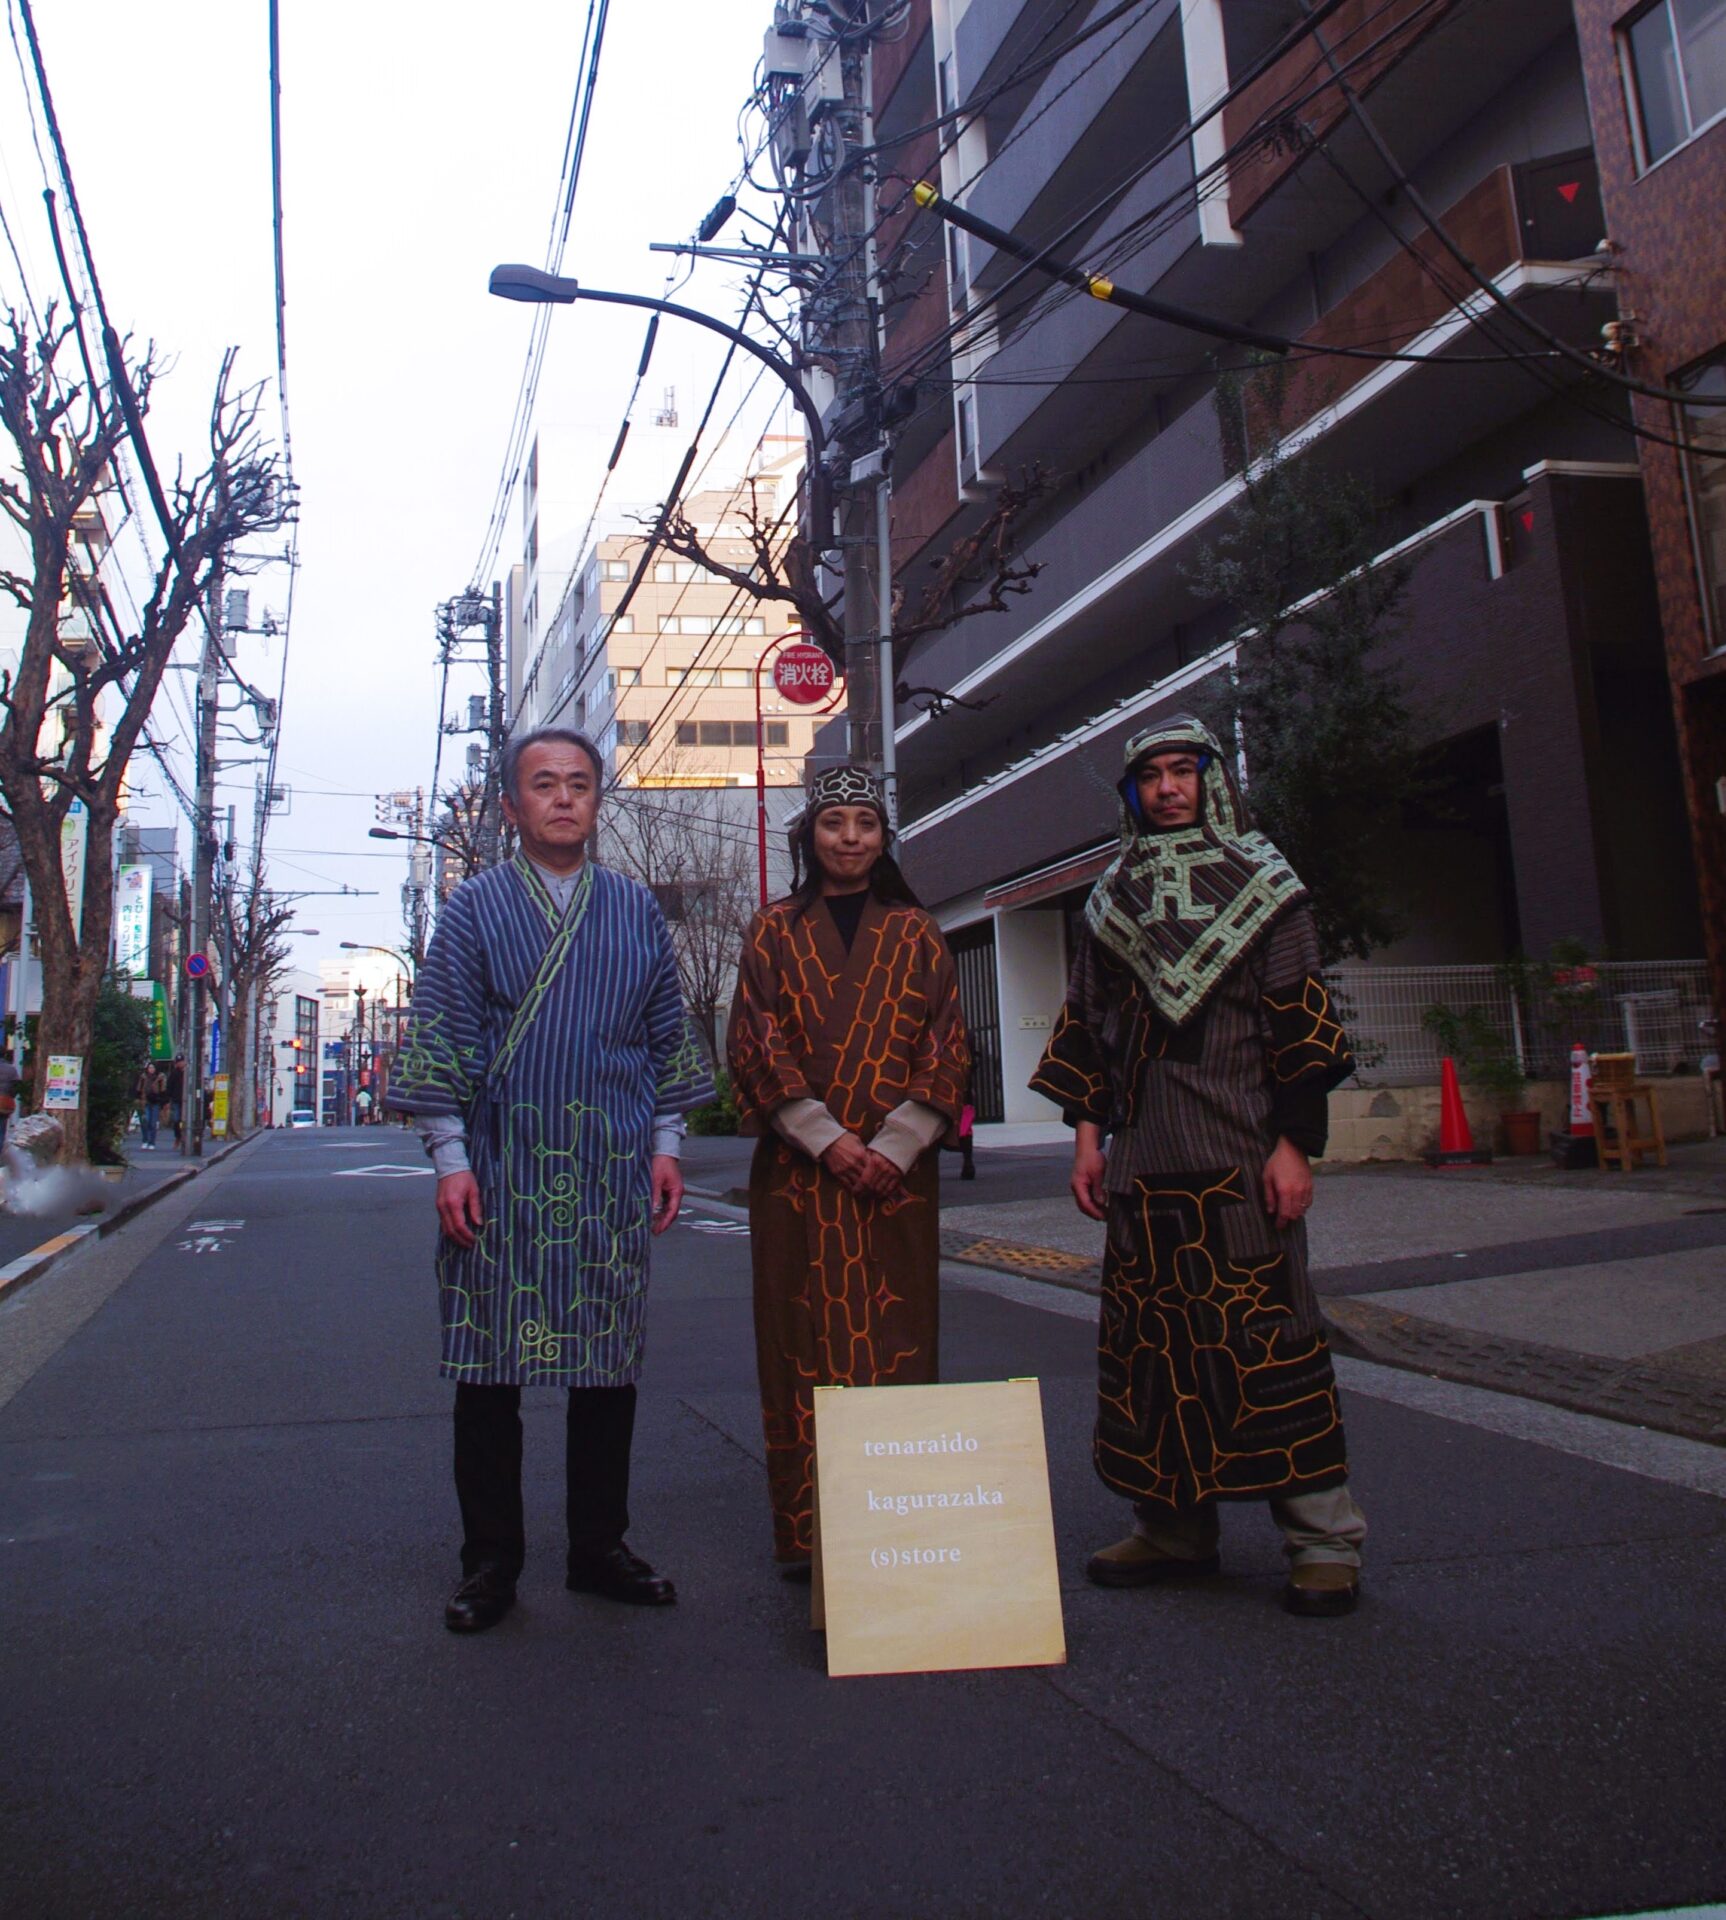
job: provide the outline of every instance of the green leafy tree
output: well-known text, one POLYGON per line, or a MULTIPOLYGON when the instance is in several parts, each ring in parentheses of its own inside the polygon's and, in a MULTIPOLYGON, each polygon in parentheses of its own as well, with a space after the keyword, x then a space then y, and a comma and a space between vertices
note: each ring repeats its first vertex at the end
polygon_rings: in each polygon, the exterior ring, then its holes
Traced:
POLYGON ((87 1110, 88 1157, 96 1164, 122 1164, 122 1144, 134 1105, 133 1094, 137 1079, 150 1054, 151 1018, 148 1002, 133 995, 126 985, 111 976, 102 982, 94 1007, 87 1110))
POLYGON ((1404 930, 1389 843, 1416 782, 1413 728, 1399 676, 1382 656, 1403 622, 1411 565, 1404 556, 1372 566, 1388 542, 1379 503, 1359 478, 1327 468, 1281 428, 1286 370, 1276 364, 1218 379, 1216 402, 1227 456, 1245 485, 1229 530, 1203 549, 1187 573, 1195 592, 1230 608, 1236 657, 1232 673, 1216 682, 1204 716, 1241 756, 1254 823, 1274 841, 1308 885, 1325 960, 1363 958, 1404 930))

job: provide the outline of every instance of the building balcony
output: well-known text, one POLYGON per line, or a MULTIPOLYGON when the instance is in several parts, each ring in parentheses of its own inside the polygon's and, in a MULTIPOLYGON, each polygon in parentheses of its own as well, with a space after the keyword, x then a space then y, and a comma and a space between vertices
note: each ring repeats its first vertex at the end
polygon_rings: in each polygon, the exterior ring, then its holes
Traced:
MULTIPOLYGON (((1487 277, 1496 279, 1524 259, 1574 261, 1592 256, 1605 234, 1594 154, 1584 150, 1521 166, 1498 166, 1439 217, 1444 230, 1487 277)), ((1303 346, 1367 347, 1398 352, 1440 322, 1454 306, 1454 292, 1473 284, 1432 232, 1424 230, 1332 307, 1299 337, 1303 346)), ((1372 361, 1321 356, 1292 363, 1283 396, 1282 424, 1286 432, 1307 421, 1375 371, 1372 361)), ((1249 422, 1255 449, 1269 439, 1275 423, 1262 417, 1249 422)))
MULTIPOLYGON (((1040 76, 1012 122, 991 134, 989 162, 964 197, 967 205, 983 219, 1033 239, 1051 238, 1111 194, 1136 160, 1179 138, 1189 110, 1177 7, 1172 0, 1156 0, 1130 27, 1083 44, 1040 76), (1130 144, 1121 139, 1124 128, 1133 129, 1130 144)), ((999 284, 1017 265, 972 236, 966 242, 972 284, 985 288, 999 284)))
MULTIPOLYGON (((1045 567, 1032 592, 1009 613, 963 623, 919 646, 903 671, 914 684, 939 687, 981 707, 910 718, 899 728, 900 764, 908 795, 941 783, 955 766, 985 766, 1064 725, 1065 705, 1134 671, 1162 638, 1206 617, 1186 581, 1196 549, 1221 531, 1244 486, 1226 467, 1214 410, 1201 400, 1069 505, 1025 550, 1045 567)), ((1518 434, 1516 424, 1546 404, 1550 384, 1579 378, 1563 363, 1542 362, 1542 379, 1516 363, 1458 364, 1494 347, 1473 324, 1492 308, 1484 292, 1437 310, 1405 275, 1419 271, 1400 254, 1311 329, 1315 338, 1376 328, 1411 359, 1376 363, 1317 359, 1292 366, 1283 429, 1298 431, 1311 459, 1367 477, 1383 499, 1411 492, 1465 454, 1488 468, 1593 447, 1610 429, 1570 413, 1518 434), (1385 305, 1399 288, 1416 302, 1412 313, 1385 305)), ((1527 258, 1524 243, 1544 168, 1495 170, 1451 210, 1493 264, 1497 292, 1576 345, 1591 346, 1616 308, 1612 288, 1592 266, 1527 258)), ((1572 155, 1549 184, 1586 190, 1587 175, 1572 155)))
MULTIPOLYGON (((1408 168, 1507 86, 1556 38, 1575 33, 1570 0, 1523 0, 1486 10, 1455 0, 1347 0, 1319 31, 1353 87, 1408 168)), ((1305 38, 1228 104, 1221 117, 1229 150, 1245 149, 1229 167, 1229 207, 1232 224, 1251 240, 1285 224, 1304 230, 1340 192, 1345 208, 1352 197, 1313 156, 1315 143, 1324 142, 1342 165, 1377 188, 1382 178, 1319 45, 1305 38), (1300 195, 1280 191, 1302 176, 1300 195)))

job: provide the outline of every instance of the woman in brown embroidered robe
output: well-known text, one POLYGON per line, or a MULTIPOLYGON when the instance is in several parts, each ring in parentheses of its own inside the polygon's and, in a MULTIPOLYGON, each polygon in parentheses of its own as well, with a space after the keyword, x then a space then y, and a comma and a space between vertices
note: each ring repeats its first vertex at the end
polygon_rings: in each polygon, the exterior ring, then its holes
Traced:
POLYGON ((794 837, 800 879, 792 895, 757 914, 745 938, 728 1035, 729 1065, 745 1131, 760 1134, 749 1179, 755 1318, 776 1558, 790 1567, 807 1567, 812 1549, 812 1388, 822 1385, 924 1384, 938 1378, 938 1144, 957 1127, 969 1063, 952 959, 936 925, 914 900, 887 851, 886 811, 879 784, 863 769, 839 766, 816 777, 794 837))
POLYGON ((1268 1498, 1293 1568, 1283 1603, 1296 1613, 1344 1612, 1354 1601, 1364 1523, 1348 1494, 1345 1438, 1322 1320, 1308 1277, 1304 1215, 1313 1191, 1307 1162, 1325 1149, 1327 1092, 1354 1067, 1323 982, 1314 924, 1301 883, 1271 843, 1249 828, 1214 737, 1182 715, 1128 742, 1121 853, 1093 891, 1063 1010, 1031 1086, 1058 1104, 1076 1131, 1074 1191, 1081 1209, 1107 1221, 1094 1462, 1105 1484, 1135 1501, 1135 1534, 1093 1556, 1087 1571, 1100 1585, 1140 1585, 1217 1568, 1218 1501, 1268 1498))

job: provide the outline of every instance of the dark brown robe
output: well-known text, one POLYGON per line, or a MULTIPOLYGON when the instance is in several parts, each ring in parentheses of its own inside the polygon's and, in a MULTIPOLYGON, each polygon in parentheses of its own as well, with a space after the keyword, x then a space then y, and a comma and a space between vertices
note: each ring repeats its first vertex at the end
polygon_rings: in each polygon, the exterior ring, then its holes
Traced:
POLYGON ((1191 1020, 1177 1029, 1158 1017, 1138 980, 1087 933, 1081 940, 1063 1010, 1031 1086, 1061 1106, 1070 1121, 1090 1120, 1109 1132, 1107 1230, 1099 1337, 1099 1402, 1094 1461, 1106 1485, 1141 1502, 1184 1510, 1213 1499, 1242 1499, 1320 1490, 1346 1480, 1346 1448, 1330 1355, 1308 1276, 1304 1222, 1278 1230, 1261 1199, 1264 1164, 1279 1135, 1315 1155, 1324 1149, 1326 1092, 1354 1067, 1321 976, 1310 912, 1296 904, 1219 981, 1191 1020))
POLYGON ((954 965, 937 926, 920 908, 868 900, 849 953, 825 905, 778 903, 757 914, 746 934, 728 1035, 729 1068, 745 1131, 760 1134, 749 1181, 757 1350, 777 1559, 806 1561, 812 1549, 812 1388, 819 1386, 933 1383, 938 1370, 938 1153, 930 1148, 911 1169, 901 1193, 883 1202, 854 1195, 824 1168, 775 1134, 769 1116, 789 1101, 814 1097, 865 1143, 906 1099, 936 1110, 956 1130, 969 1064, 954 965))

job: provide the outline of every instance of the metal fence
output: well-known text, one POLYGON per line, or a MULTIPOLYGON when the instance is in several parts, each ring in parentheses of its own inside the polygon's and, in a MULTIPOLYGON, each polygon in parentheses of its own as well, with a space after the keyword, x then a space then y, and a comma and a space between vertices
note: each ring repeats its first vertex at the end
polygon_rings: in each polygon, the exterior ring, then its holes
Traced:
POLYGON ((1577 1041, 1590 1051, 1631 1051, 1641 1075, 1694 1072, 1715 1043, 1703 1034, 1702 1022, 1712 1014, 1705 962, 1697 961, 1603 963, 1559 972, 1533 969, 1521 994, 1513 993, 1509 973, 1495 966, 1398 967, 1349 964, 1332 968, 1328 977, 1360 1064, 1358 1079, 1365 1084, 1420 1084, 1437 1079, 1443 1048, 1422 1023, 1426 1009, 1438 1003, 1460 1014, 1476 1008, 1504 1040, 1529 1078, 1557 1078, 1567 1072, 1570 1048, 1577 1041))

